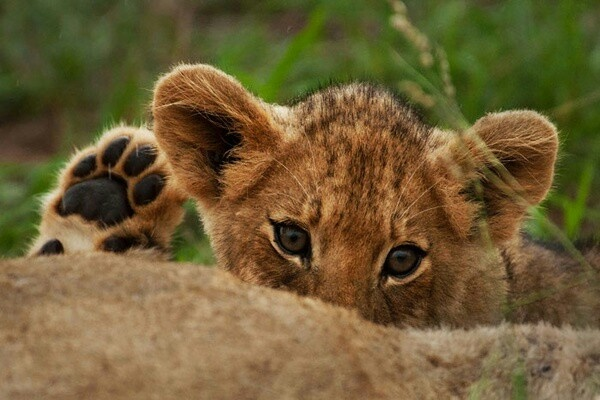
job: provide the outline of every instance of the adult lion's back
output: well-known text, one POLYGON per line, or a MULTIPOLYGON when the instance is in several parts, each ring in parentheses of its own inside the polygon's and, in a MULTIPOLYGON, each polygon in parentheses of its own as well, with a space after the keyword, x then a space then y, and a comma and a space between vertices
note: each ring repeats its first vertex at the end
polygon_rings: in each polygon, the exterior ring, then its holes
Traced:
POLYGON ((474 394, 486 398, 506 398, 516 391, 526 390, 531 397, 592 398, 600 392, 600 333, 596 330, 577 331, 543 326, 502 326, 461 331, 439 330, 431 331, 403 330, 379 326, 360 319, 354 312, 289 293, 240 283, 223 272, 188 264, 159 263, 108 255, 80 257, 53 257, 1 261, 0 270, 0 398, 129 398, 444 398, 474 394))

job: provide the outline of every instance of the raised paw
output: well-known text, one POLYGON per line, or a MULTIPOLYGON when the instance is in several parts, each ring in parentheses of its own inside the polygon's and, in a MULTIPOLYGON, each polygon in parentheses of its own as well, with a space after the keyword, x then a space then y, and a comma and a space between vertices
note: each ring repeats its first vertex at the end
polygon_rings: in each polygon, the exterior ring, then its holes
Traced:
POLYGON ((118 127, 105 133, 96 144, 77 153, 62 171, 57 189, 48 196, 44 203, 40 234, 31 249, 30 255, 48 255, 98 251, 117 252, 136 251, 147 254, 167 256, 171 235, 183 216, 182 204, 185 198, 171 179, 170 167, 164 155, 159 151, 152 133, 142 128, 118 127))

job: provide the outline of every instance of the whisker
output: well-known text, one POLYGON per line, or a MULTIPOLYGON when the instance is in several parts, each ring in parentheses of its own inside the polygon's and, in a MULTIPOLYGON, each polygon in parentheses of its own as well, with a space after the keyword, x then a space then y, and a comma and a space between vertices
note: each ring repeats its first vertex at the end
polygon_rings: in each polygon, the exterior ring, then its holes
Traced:
POLYGON ((284 168, 294 179, 304 192, 307 198, 309 197, 309 194, 305 187, 303 186, 297 176, 292 173, 285 165, 278 160, 274 158, 274 161, 284 168))
POLYGON ((428 208, 419 212, 415 214, 410 216, 408 220, 409 221, 413 220, 413 219, 422 214, 429 211, 448 207, 445 205, 439 205, 437 206, 428 208))
POLYGON ((313 181, 317 178, 316 174, 317 168, 317 164, 315 156, 316 153, 314 151, 312 145, 312 143, 305 130, 301 129, 303 135, 308 146, 310 155, 312 160, 312 168, 310 171, 312 175, 313 181))
POLYGON ((398 196, 398 200, 391 214, 391 215, 395 215, 399 206, 405 191, 414 177, 418 171, 420 171, 422 167, 426 160, 426 158, 423 158, 419 164, 413 170, 413 171, 407 180, 404 182, 400 192, 398 196))
POLYGON ((284 197, 290 199, 293 203, 297 204, 301 204, 301 200, 286 193, 276 192, 272 192, 274 193, 262 193, 261 196, 274 197, 282 198, 284 197))
POLYGON ((404 211, 397 219, 401 219, 405 217, 405 216, 418 201, 426 194, 437 185, 439 181, 436 181, 419 195, 404 211))

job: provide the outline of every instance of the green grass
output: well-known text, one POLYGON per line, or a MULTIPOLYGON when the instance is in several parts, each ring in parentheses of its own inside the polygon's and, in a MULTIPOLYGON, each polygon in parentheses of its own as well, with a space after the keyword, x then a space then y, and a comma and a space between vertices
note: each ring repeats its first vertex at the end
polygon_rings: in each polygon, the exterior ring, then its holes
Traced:
POLYGON ((42 165, 0 165, 0 201, 2 212, 0 216, 0 254, 10 257, 21 255, 26 249, 28 244, 36 232, 36 226, 39 221, 38 210, 42 194, 50 190, 55 172, 62 165, 58 159, 42 165))
MULTIPOLYGON (((74 147, 88 143, 100 130, 114 122, 138 123, 145 120, 155 77, 178 62, 208 62, 234 75, 258 95, 270 101, 284 102, 331 80, 369 79, 400 90, 406 81, 416 81, 436 103, 422 108, 429 121, 449 126, 473 122, 488 111, 517 108, 536 109, 549 115, 562 131, 562 155, 554 191, 528 228, 538 236, 553 238, 554 234, 544 221, 548 215, 569 240, 599 232, 600 221, 600 156, 600 88, 600 6, 597 2, 560 0, 550 3, 521 0, 496 1, 420 0, 406 1, 411 22, 429 39, 435 62, 428 66, 420 62, 421 51, 388 23, 393 9, 386 1, 240 1, 178 2, 129 0, 100 2, 67 0, 26 2, 7 0, 0 7, 0 135, 2 127, 51 113, 59 122, 61 137, 57 159, 36 165, 2 161, 0 171, 0 254, 13 257, 21 254, 35 230, 37 197, 51 186, 56 169, 74 147), (449 93, 443 76, 446 58, 456 95, 449 93)), ((195 215, 190 211, 175 240, 175 259, 211 263, 212 257, 195 215)))

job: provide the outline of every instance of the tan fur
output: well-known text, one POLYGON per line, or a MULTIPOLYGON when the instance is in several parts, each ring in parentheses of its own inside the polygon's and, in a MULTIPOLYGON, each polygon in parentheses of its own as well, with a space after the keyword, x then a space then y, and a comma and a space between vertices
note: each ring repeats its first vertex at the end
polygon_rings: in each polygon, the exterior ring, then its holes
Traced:
POLYGON ((466 331, 396 329, 366 322, 350 311, 285 292, 244 284, 223 272, 188 264, 153 263, 131 257, 94 254, 0 261, 0 399, 184 399, 446 399, 457 398, 502 399, 522 397, 540 399, 596 399, 600 392, 600 336, 597 330, 559 329, 545 325, 481 327, 466 331))
POLYGON ((410 108, 385 91, 362 83, 324 89, 289 107, 266 104, 246 91, 236 80, 210 66, 181 66, 162 78, 156 85, 153 107, 155 135, 171 163, 179 183, 198 203, 220 265, 247 282, 285 289, 358 310, 365 318, 382 323, 416 326, 472 326, 503 321, 550 321, 555 324, 600 325, 600 286, 598 282, 598 257, 576 257, 552 253, 532 243, 522 244, 519 231, 528 207, 541 203, 551 186, 558 144, 556 129, 546 118, 532 111, 514 111, 487 115, 465 132, 448 132, 425 125, 410 108), (403 279, 381 277, 382 265, 391 248, 409 242, 428 252, 417 272, 403 279), (305 261, 278 252, 272 221, 291 221, 310 232, 311 260, 305 261), (529 301, 537 293, 546 294, 543 301, 529 301), (562 290, 548 294, 547 284, 562 290))

